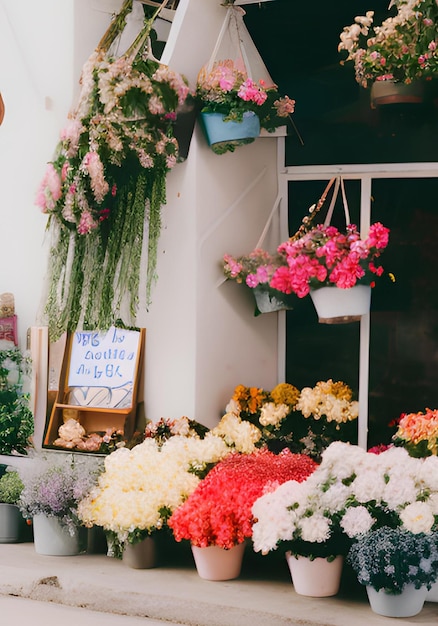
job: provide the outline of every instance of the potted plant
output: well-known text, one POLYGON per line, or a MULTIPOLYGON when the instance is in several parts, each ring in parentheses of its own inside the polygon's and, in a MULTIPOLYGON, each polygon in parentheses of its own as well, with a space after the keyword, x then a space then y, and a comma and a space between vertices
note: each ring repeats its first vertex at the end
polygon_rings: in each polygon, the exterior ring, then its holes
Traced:
POLYGON ((0 543, 12 543, 19 542, 23 537, 25 528, 24 519, 19 509, 18 504, 23 487, 23 484, 18 471, 11 467, 6 467, 4 472, 0 479, 0 543))
POLYGON ((438 533, 414 533, 402 527, 381 526, 358 537, 350 549, 347 559, 355 571, 360 583, 366 587, 371 607, 376 613, 390 617, 408 617, 418 614, 422 609, 428 590, 438 577, 438 533))
POLYGON ((424 457, 438 454, 438 410, 434 410, 427 408, 424 411, 402 414, 397 421, 397 430, 392 439, 395 446, 403 446, 413 457, 424 457))
POLYGON ((278 253, 272 254, 260 248, 256 248, 246 256, 235 257, 229 254, 225 254, 223 258, 223 271, 227 279, 232 280, 249 288, 254 297, 256 305, 254 313, 256 316, 262 313, 268 313, 280 310, 292 309, 294 305, 295 296, 287 295, 271 287, 270 282, 276 270, 285 264, 284 256, 278 253))
POLYGON ((279 548, 284 550, 293 581, 295 591, 301 595, 320 597, 335 595, 339 589, 343 564, 350 542, 349 538, 343 533, 340 522, 345 506, 348 488, 340 489, 336 482, 331 483, 323 467, 319 466, 301 484, 293 480, 284 483, 271 492, 263 495, 253 503, 252 513, 255 520, 252 537, 254 551, 266 554, 279 548))
POLYGON ((96 485, 80 503, 78 513, 81 520, 87 527, 96 526, 102 527, 108 539, 109 555, 125 559, 128 565, 137 568, 156 566, 155 541, 150 541, 167 528, 168 519, 174 510, 194 491, 203 475, 220 459, 231 451, 222 438, 207 434, 203 439, 186 429, 184 434, 163 435, 163 424, 158 428, 152 431, 143 442, 130 449, 123 447, 113 452, 105 458, 104 467, 96 485))
POLYGON ((200 576, 210 580, 224 580, 238 577, 240 573, 246 539, 252 536, 253 517, 251 511, 254 501, 273 484, 277 485, 293 478, 299 482, 315 469, 316 465, 309 457, 302 455, 294 455, 287 450, 278 456, 265 449, 248 454, 233 453, 218 463, 199 484, 189 498, 174 511, 168 522, 176 541, 186 540, 190 541, 197 569, 200 576), (219 559, 220 570, 216 569, 216 559, 219 559), (229 569, 224 567, 224 560, 229 569))
POLYGON ((204 66, 199 72, 196 88, 196 95, 200 106, 201 116, 208 142, 214 152, 220 155, 228 151, 234 152, 236 146, 253 142, 259 135, 261 127, 272 133, 279 126, 284 125, 287 119, 294 111, 295 101, 286 96, 281 98, 276 85, 268 85, 262 80, 252 80, 244 66, 230 59, 215 61, 210 67, 204 66))
POLYGON ((17 348, 0 350, 0 454, 8 455, 15 454, 26 454, 31 444, 31 437, 34 431, 34 417, 29 405, 30 395, 23 390, 24 382, 30 371, 30 359, 17 348))
POLYGON ((32 522, 35 548, 37 554, 66 556, 78 554, 82 549, 80 531, 82 523, 78 515, 79 502, 86 496, 94 485, 101 470, 101 459, 97 457, 51 453, 46 455, 37 454, 18 470, 24 486, 18 503, 23 516, 32 522))
POLYGON ((348 224, 344 233, 333 226, 318 225, 299 238, 292 238, 280 245, 277 250, 284 257, 284 264, 276 269, 270 281, 270 286, 286 294, 294 293, 300 299, 310 294, 317 310, 320 322, 346 317, 346 321, 351 317, 355 318, 368 312, 370 307, 371 289, 375 284, 376 278, 383 275, 383 266, 375 264, 389 242, 389 229, 378 222, 370 226, 368 236, 362 240, 356 225, 348 224), (339 299, 343 307, 338 311, 335 305, 339 299), (335 299, 326 304, 326 298, 335 295, 335 299))
POLYGON ((354 63, 356 81, 364 88, 371 88, 372 106, 400 102, 414 103, 423 101, 423 81, 432 79, 436 75, 438 67, 438 8, 435 0, 392 0, 389 7, 391 14, 378 25, 374 24, 374 11, 368 11, 365 16, 356 16, 353 24, 344 28, 340 36, 339 50, 348 54, 343 63, 354 63))

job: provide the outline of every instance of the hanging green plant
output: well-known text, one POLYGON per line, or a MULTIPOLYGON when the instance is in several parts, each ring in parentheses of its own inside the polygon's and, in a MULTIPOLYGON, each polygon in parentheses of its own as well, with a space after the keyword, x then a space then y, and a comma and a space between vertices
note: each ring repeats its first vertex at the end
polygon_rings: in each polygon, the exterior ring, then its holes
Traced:
POLYGON ((120 57, 113 56, 109 51, 116 37, 123 31, 133 0, 126 0, 119 14, 83 68, 79 101, 62 132, 53 161, 49 163, 38 193, 36 202, 49 217, 48 225, 51 231, 51 247, 49 261, 48 292, 45 309, 51 339, 56 339, 65 331, 75 331, 78 327, 106 329, 119 320, 127 326, 133 326, 138 309, 145 221, 147 225, 146 305, 151 304, 151 291, 156 278, 157 249, 161 228, 161 207, 166 201, 166 175, 177 162, 179 145, 173 135, 173 125, 178 107, 184 104, 189 92, 187 80, 150 56, 149 35, 158 10, 152 18, 145 20, 143 28, 128 50, 120 57))

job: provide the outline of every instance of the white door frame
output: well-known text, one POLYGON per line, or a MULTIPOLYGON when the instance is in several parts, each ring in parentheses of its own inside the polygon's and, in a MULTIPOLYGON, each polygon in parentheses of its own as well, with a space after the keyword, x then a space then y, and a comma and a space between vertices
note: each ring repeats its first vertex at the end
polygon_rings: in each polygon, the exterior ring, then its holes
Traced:
MULTIPOLYGON (((371 203, 371 189, 373 179, 392 178, 425 178, 438 177, 438 163, 405 163, 338 165, 294 166, 284 166, 285 145, 284 140, 279 139, 279 162, 284 164, 279 170, 279 187, 282 197, 285 201, 280 204, 282 231, 285 235, 284 240, 288 238, 288 185, 289 181, 328 180, 336 176, 341 176, 346 180, 359 180, 361 184, 360 217, 360 233, 366 234, 370 225, 371 203)), ((369 365, 370 314, 362 316, 360 323, 359 372, 359 390, 358 395, 359 407, 358 430, 358 445, 367 450, 368 425, 369 365)), ((279 313, 278 334, 279 381, 285 381, 286 367, 286 312, 279 313)))

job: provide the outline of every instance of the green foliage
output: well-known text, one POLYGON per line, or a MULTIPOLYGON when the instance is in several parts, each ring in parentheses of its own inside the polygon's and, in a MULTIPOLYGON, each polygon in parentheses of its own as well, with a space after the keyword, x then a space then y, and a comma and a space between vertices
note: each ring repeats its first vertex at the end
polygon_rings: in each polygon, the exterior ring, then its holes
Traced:
POLYGON ((8 504, 17 504, 24 486, 19 474, 16 470, 9 470, 0 477, 0 502, 8 504))
POLYGON ((30 445, 29 441, 34 431, 34 418, 29 406, 29 394, 23 392, 23 377, 28 374, 30 366, 29 359, 23 355, 17 347, 9 350, 0 350, 0 454, 9 454, 14 453, 25 454, 30 445))

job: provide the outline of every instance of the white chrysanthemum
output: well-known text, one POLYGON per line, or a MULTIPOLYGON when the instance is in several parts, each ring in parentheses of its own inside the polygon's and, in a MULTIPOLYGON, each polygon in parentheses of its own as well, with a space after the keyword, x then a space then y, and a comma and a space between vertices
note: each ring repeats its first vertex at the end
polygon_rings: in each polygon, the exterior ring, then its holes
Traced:
POLYGON ((418 480, 433 492, 438 492, 438 456, 433 455, 424 459, 420 465, 418 471, 418 480))
POLYGON ((290 407, 285 404, 276 404, 272 402, 268 402, 263 405, 261 409, 260 416, 259 420, 261 425, 265 426, 272 425, 276 427, 280 424, 283 419, 288 415, 290 411, 290 407))
POLYGON ((320 492, 318 496, 319 505, 327 512, 331 514, 341 511, 345 508, 347 500, 351 494, 351 487, 337 481, 324 491, 320 492))
POLYGON ((415 502, 410 504, 400 512, 400 518, 404 527, 411 532, 415 534, 422 533, 429 533, 432 529, 434 522, 434 515, 429 505, 425 502, 415 502))
POLYGON ((322 543, 328 540, 331 534, 331 523, 330 519, 321 514, 315 514, 309 517, 304 517, 300 519, 299 524, 301 531, 301 537, 304 541, 322 543))
POLYGON ((343 516, 340 522, 341 527, 348 537, 353 538, 370 530, 375 520, 371 515, 366 507, 362 506, 350 507, 343 516))
POLYGON ((296 528, 296 512, 288 509, 282 496, 277 490, 262 496, 255 501, 252 510, 255 521, 252 528, 252 538, 254 551, 266 554, 270 551, 276 549, 280 541, 286 541, 291 540, 296 528))
POLYGON ((378 469, 370 469, 369 470, 360 472, 351 484, 352 492, 358 502, 363 503, 374 501, 381 502, 383 492, 385 488, 385 482, 384 477, 378 469))
POLYGON ((327 469, 331 474, 341 481, 351 477, 358 472, 363 464, 366 460, 367 454, 363 449, 357 446, 337 441, 332 443, 326 448, 322 454, 321 468, 327 469))
POLYGON ((400 478, 400 474, 391 472, 389 480, 385 485, 381 496, 382 500, 387 503, 389 509, 396 510, 408 503, 414 502, 417 500, 418 490, 415 480, 409 475, 404 475, 402 480, 400 478))

